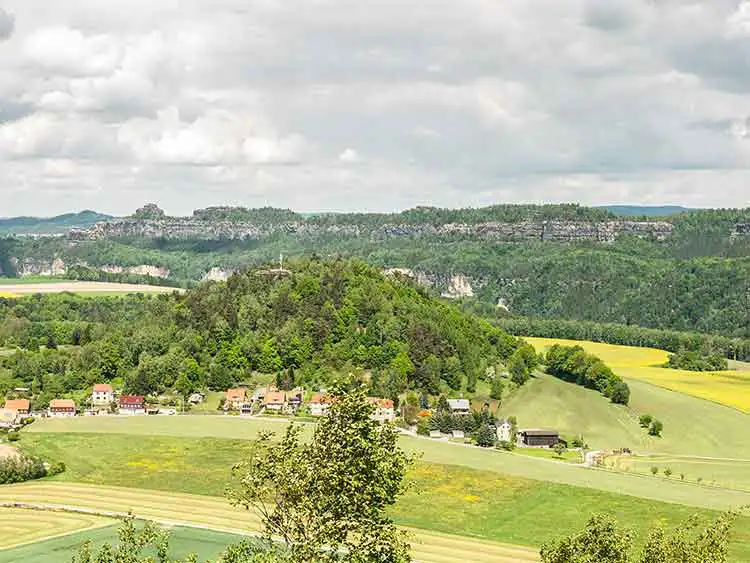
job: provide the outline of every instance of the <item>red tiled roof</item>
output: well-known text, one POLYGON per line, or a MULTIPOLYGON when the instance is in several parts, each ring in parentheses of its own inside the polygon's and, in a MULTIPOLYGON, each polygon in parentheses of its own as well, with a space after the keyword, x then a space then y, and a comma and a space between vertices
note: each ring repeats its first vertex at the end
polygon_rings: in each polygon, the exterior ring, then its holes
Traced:
POLYGON ((329 396, 321 394, 316 394, 311 397, 310 403, 317 404, 331 404, 333 399, 329 396))
POLYGON ((27 399, 13 399, 7 400, 5 402, 4 408, 7 409, 19 411, 26 411, 30 410, 30 401, 27 399))
POLYGON ((388 399, 379 398, 373 397, 367 397, 368 402, 380 408, 394 408, 394 404, 392 400, 388 399))
POLYGON ((238 388, 232 389, 227 390, 226 395, 227 400, 232 401, 244 401, 246 394, 246 389, 242 388, 238 388))
POLYGON ((50 409, 75 409, 75 402, 70 399, 52 399, 49 405, 50 409))
POLYGON ((93 392, 106 393, 110 393, 114 390, 110 384, 95 384, 93 387, 93 392))
POLYGON ((145 403, 145 398, 142 396, 131 396, 125 395, 120 397, 119 402, 120 406, 138 406, 142 407, 145 403))
POLYGON ((286 399, 284 392, 270 392, 265 396, 264 400, 264 404, 284 404, 286 399))

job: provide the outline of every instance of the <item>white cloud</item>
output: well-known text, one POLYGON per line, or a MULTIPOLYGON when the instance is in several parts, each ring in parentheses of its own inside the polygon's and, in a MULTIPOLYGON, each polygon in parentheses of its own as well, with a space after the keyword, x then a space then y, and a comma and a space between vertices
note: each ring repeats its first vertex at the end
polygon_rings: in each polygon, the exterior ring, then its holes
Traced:
POLYGON ((357 151, 351 148, 346 148, 339 156, 339 161, 349 164, 360 162, 361 158, 357 151))
POLYGON ((742 189, 750 179, 750 139, 746 93, 750 83, 750 3, 733 0, 606 0, 508 0, 501 5, 489 0, 348 3, 343 0, 315 0, 314 10, 272 1, 217 0, 210 3, 148 0, 70 1, 7 0, 0 23, 0 50, 0 185, 13 193, 3 214, 68 211, 72 204, 125 214, 145 198, 182 211, 205 204, 284 205, 306 210, 367 208, 385 210, 419 204, 472 205, 508 201, 574 199, 592 203, 639 201, 712 205, 747 205, 742 189))

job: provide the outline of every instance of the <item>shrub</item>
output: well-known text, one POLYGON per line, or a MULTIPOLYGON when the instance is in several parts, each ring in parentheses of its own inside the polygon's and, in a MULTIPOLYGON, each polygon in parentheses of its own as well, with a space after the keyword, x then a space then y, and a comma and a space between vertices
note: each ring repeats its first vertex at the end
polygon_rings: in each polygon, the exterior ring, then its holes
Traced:
POLYGON ((20 436, 19 432, 15 431, 11 431, 7 433, 7 438, 9 442, 16 442, 20 440, 20 436))
POLYGON ((513 443, 509 441, 499 441, 497 445, 498 448, 507 451, 512 451, 515 447, 513 443))
POLYGON ((663 423, 658 420, 654 419, 651 423, 648 432, 649 435, 657 437, 660 437, 663 430, 663 423))
POLYGON ((32 424, 35 420, 35 418, 33 417, 27 417, 23 419, 22 419, 21 423, 25 426, 32 424))
POLYGON ((639 423, 642 428, 648 428, 653 420, 653 419, 652 415, 648 414, 644 414, 639 417, 639 423))
POLYGON ((659 469, 657 466, 652 466, 650 469, 651 472, 654 476, 658 474, 659 469))
POLYGON ((48 475, 53 476, 65 472, 66 466, 64 462, 56 462, 58 463, 51 464, 48 469, 47 472, 48 475))
POLYGON ((44 463, 39 458, 31 458, 20 455, 14 455, 0 459, 0 484, 5 484, 16 483, 41 478, 47 475, 44 463))
POLYGON ((476 436, 476 441, 478 446, 485 447, 493 447, 496 442, 496 432, 494 428, 489 424, 483 424, 479 429, 476 436))
POLYGON ((671 477, 672 473, 672 471, 670 468, 666 468, 664 471, 664 475, 668 478, 671 477))

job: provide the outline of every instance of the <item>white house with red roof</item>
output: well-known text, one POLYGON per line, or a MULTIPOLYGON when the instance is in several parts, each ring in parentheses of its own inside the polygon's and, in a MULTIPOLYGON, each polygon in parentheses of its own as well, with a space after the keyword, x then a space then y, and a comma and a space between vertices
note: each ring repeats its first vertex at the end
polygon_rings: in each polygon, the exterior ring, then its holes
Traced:
POLYGON ((95 384, 93 388, 91 401, 93 406, 109 406, 115 399, 113 388, 110 384, 95 384))
POLYGON ((382 423, 395 421, 395 417, 394 402, 389 399, 376 398, 372 397, 367 400, 375 406, 375 411, 372 416, 372 419, 382 423))
POLYGON ((320 417, 325 416, 328 412, 331 402, 331 398, 323 394, 314 394, 311 398, 308 404, 310 411, 310 415, 314 417, 320 417))
POLYGON ((144 396, 132 395, 122 395, 119 399, 119 413, 127 415, 142 415, 146 414, 146 405, 144 396))
POLYGON ((64 417, 75 416, 76 412, 76 406, 74 401, 70 399, 54 399, 50 401, 48 411, 48 416, 53 417, 64 417))

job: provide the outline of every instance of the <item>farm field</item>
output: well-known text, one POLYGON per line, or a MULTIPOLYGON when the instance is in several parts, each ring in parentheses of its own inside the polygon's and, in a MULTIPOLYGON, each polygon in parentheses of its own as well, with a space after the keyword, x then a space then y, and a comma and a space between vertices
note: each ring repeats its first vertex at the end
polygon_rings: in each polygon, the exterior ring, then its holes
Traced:
POLYGON ((11 508, 0 508, 0 550, 35 542, 41 539, 70 534, 79 531, 88 531, 112 525, 114 520, 86 514, 73 514, 35 511, 11 508))
MULTIPOLYGON (((234 417, 180 416, 176 417, 86 417, 37 421, 25 430, 21 444, 30 453, 49 459, 65 461, 69 469, 89 475, 87 482, 98 482, 97 472, 110 471, 111 459, 127 457, 126 461, 134 463, 130 469, 120 462, 122 471, 107 479, 121 479, 128 474, 137 480, 153 481, 154 476, 148 477, 137 466, 142 463, 157 464, 162 468, 161 475, 173 474, 172 481, 179 481, 183 471, 204 471, 208 466, 199 462, 199 458, 182 460, 184 455, 200 456, 201 448, 198 441, 161 440, 165 436, 204 438, 212 436, 245 440, 252 438, 261 430, 283 431, 284 423, 267 419, 251 420, 234 417), (144 436, 136 441, 130 440, 129 435, 144 436), (187 448, 181 455, 180 444, 187 448)), ((740 504, 750 504, 750 493, 697 486, 686 482, 660 482, 637 475, 588 469, 575 465, 520 455, 453 444, 422 438, 403 436, 401 442, 405 449, 421 455, 425 462, 453 465, 562 484, 593 488, 616 493, 623 492, 648 499, 680 503, 700 507, 722 509, 740 504)), ((735 432, 733 437, 739 442, 749 439, 744 432, 735 432)), ((686 397, 685 398, 713 408, 722 408, 713 404, 686 397)), ((105 483, 142 486, 139 481, 126 483, 109 481, 105 483)), ((59 478, 72 479, 75 472, 69 470, 59 478)), ((242 448, 242 443, 238 441, 236 446, 228 446, 230 457, 233 447, 242 448)), ((647 386, 660 392, 681 396, 652 386, 647 386)), ((747 416, 731 409, 724 410, 738 416, 747 416)), ((605 400, 595 397, 605 405, 610 405, 605 400)), ((223 446, 216 445, 218 456, 223 446)), ((675 438, 674 445, 681 442, 675 438)))
POLYGON ((68 292, 85 295, 110 296, 131 293, 169 293, 182 290, 178 288, 167 287, 118 283, 69 281, 61 281, 57 280, 43 283, 38 282, 32 283, 18 283, 14 278, 11 283, 0 283, 0 291, 7 297, 19 297, 27 295, 68 292))
POLYGON ((572 345, 580 345, 587 351, 599 357, 620 376, 624 378, 643 381, 682 393, 739 409, 750 413, 750 372, 745 370, 703 373, 657 367, 667 362, 668 352, 656 349, 614 345, 602 343, 540 338, 524 338, 540 352, 555 344, 572 345))
MULTIPOLYGON (((231 506, 222 498, 109 487, 101 487, 47 482, 15 485, 0 488, 0 502, 16 501, 47 506, 55 505, 81 509, 121 512, 134 511, 138 517, 176 524, 204 526, 227 533, 243 534, 258 531, 260 522, 251 513, 231 506)), ((538 560, 536 550, 444 534, 412 530, 413 557, 425 563, 449 563, 465 561, 466 553, 477 553, 471 560, 480 563, 519 563, 538 560)), ((177 538, 176 545, 186 551, 196 550, 177 538)), ((199 531, 189 530, 188 537, 200 536, 199 531)), ((225 536, 222 540, 226 544, 237 539, 225 536)), ((739 542, 736 547, 741 554, 745 548, 739 542)), ((41 558, 38 563, 47 563, 41 558)))
MULTIPOLYGON (((105 542, 116 543, 118 526, 110 521, 110 525, 102 528, 68 534, 63 536, 45 539, 35 543, 6 550, 0 550, 0 563, 16 563, 21 560, 27 563, 65 563, 71 560, 71 556, 82 542, 90 539, 97 547, 105 542)), ((244 538, 238 535, 204 529, 183 527, 170 527, 170 543, 172 557, 183 557, 196 552, 202 560, 219 556, 228 544, 240 541, 244 538)), ((22 512, 39 514, 39 511, 26 510, 22 512)), ((0 509, 0 515, 6 509, 0 509)), ((43 518, 46 513, 41 513, 43 518)))

